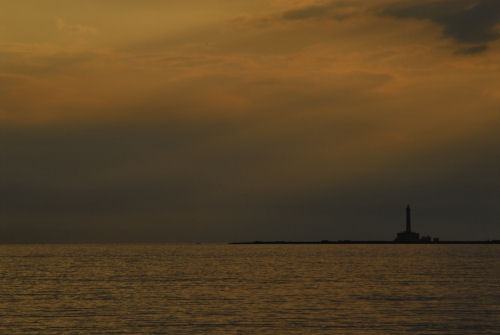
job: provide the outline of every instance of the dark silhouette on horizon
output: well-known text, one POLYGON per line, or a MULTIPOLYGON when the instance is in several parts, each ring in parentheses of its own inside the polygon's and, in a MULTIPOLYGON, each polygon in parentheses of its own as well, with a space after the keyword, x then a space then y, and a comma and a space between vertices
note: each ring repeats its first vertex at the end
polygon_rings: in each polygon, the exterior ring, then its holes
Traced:
POLYGON ((440 241, 438 237, 432 238, 428 235, 420 237, 420 234, 411 230, 411 209, 409 203, 406 208, 406 230, 398 233, 395 239, 391 241, 366 241, 340 240, 336 241, 324 240, 314 242, 302 241, 271 241, 267 242, 263 241, 245 242, 233 242, 229 244, 409 244, 420 243, 427 244, 425 243, 456 244, 500 244, 500 240, 472 241, 440 241))
POLYGON ((401 243, 427 243, 432 241, 435 242, 439 242, 439 238, 435 237, 433 241, 429 235, 420 237, 420 234, 411 230, 411 209, 409 203, 406 207, 406 230, 401 232, 397 234, 396 239, 395 237, 394 242, 401 243))
MULTIPOLYGON (((420 242, 430 242, 432 237, 428 236, 424 236, 420 239, 420 234, 411 230, 411 209, 409 203, 406 208, 406 230, 402 232, 398 233, 394 241, 397 242, 415 243, 420 242)), ((436 241, 439 239, 433 239, 436 241)))

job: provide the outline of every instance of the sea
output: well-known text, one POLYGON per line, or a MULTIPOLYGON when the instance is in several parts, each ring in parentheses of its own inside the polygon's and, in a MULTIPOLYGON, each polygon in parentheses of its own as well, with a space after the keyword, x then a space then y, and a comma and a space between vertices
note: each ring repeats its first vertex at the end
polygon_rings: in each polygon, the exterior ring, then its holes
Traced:
POLYGON ((500 245, 238 245, 216 244, 103 244, 95 245, 0 245, 0 334, 385 334, 500 334, 500 245))

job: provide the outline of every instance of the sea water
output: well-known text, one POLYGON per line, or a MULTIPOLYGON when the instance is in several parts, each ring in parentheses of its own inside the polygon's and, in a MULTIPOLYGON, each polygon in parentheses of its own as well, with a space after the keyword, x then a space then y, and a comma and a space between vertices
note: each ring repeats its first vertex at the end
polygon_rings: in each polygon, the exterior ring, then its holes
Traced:
POLYGON ((0 246, 0 334, 413 334, 500 334, 500 245, 216 245, 161 244, 157 245, 26 245, 0 246))

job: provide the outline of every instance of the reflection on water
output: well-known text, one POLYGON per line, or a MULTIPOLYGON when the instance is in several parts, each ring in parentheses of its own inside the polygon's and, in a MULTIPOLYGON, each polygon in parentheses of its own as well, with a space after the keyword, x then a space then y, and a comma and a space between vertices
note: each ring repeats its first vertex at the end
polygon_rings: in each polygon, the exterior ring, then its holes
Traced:
POLYGON ((136 333, 201 334, 500 334, 500 245, 176 245, 45 245, 41 246, 0 246, 0 334, 112 334, 136 333))

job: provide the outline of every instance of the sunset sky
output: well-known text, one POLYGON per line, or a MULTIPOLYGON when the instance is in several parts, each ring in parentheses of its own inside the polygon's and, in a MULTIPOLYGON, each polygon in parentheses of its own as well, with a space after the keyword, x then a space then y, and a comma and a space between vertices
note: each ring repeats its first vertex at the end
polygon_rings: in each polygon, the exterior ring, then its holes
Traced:
POLYGON ((402 226, 407 202, 414 208, 414 230, 444 239, 500 239, 500 0, 252 0, 73 0, 0 0, 0 242, 206 241, 360 239, 392 239, 402 226))

